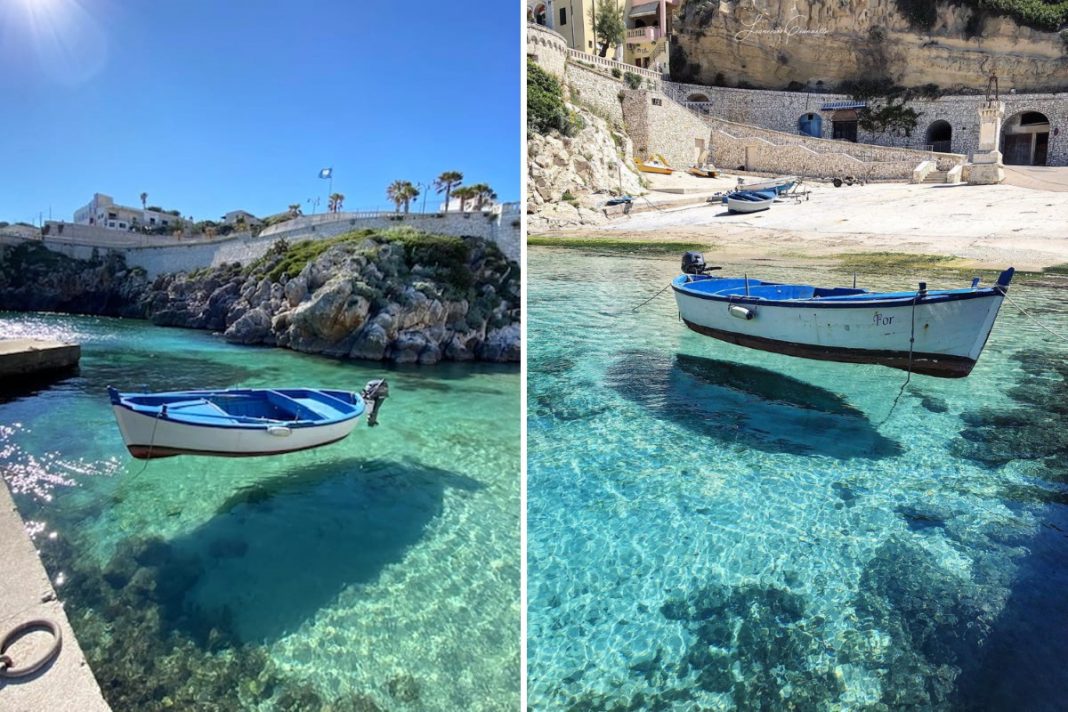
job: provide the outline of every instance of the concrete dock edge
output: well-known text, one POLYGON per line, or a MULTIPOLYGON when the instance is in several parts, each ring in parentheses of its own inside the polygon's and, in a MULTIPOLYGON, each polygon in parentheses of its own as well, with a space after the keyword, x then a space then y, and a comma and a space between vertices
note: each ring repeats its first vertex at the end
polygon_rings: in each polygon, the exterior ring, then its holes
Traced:
MULTIPOLYGON (((4 712, 104 712, 110 710, 79 645, 62 605, 58 598, 5 482, 0 477, 0 639, 16 626, 27 621, 42 619, 54 621, 62 631, 62 644, 57 657, 38 671, 25 677, 12 679, 0 678, 0 709, 4 712)), ((30 633, 16 644, 20 656, 34 655, 47 649, 50 639, 45 633, 30 633)))

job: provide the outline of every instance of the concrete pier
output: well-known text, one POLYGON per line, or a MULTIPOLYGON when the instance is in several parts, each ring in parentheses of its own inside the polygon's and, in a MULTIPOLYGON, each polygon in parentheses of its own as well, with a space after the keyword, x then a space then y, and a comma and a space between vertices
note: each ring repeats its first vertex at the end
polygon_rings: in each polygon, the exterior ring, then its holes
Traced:
MULTIPOLYGON (((17 626, 28 621, 45 620, 54 622, 61 630, 62 640, 58 655, 41 669, 24 677, 8 678, 0 675, 0 711, 9 712, 106 712, 110 710, 90 669, 71 627, 4 481, 0 478, 0 640, 17 626)), ((37 659, 52 645, 52 636, 43 630, 26 633, 7 649, 17 669, 37 659)))
POLYGON ((34 339, 9 339, 0 341, 0 380, 18 376, 43 375, 54 372, 61 372, 72 368, 78 364, 80 357, 80 346, 76 344, 65 344, 60 342, 34 339))

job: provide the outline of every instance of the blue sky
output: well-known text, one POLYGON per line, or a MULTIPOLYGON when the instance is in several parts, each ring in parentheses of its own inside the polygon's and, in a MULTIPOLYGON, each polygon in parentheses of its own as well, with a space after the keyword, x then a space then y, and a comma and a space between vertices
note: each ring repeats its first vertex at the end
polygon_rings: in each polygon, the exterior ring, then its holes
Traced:
MULTIPOLYGON (((144 190, 150 203, 200 219, 217 219, 229 209, 246 209, 260 216, 282 211, 291 203, 326 195, 327 181, 316 178, 321 167, 334 166, 334 190, 345 194, 345 209, 386 208, 385 186, 396 178, 426 183, 445 170, 460 170, 468 183, 488 182, 503 200, 518 200, 520 173, 520 11, 514 3, 493 1, 471 5, 421 1, 137 0, 0 0, 0 221, 35 221, 39 213, 66 220, 96 192, 110 194, 119 204, 137 205, 144 190)), ((427 207, 440 203, 440 196, 430 195, 427 207)))

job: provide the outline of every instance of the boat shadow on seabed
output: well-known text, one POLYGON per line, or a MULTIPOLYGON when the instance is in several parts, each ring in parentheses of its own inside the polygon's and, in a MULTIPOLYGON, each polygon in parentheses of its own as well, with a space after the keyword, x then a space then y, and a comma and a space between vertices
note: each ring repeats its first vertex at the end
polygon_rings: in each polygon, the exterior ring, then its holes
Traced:
POLYGON ((214 516, 189 532, 170 540, 134 537, 123 542, 104 575, 128 596, 135 599, 133 582, 146 575, 154 581, 147 602, 157 604, 163 628, 183 632, 206 646, 211 629, 227 630, 244 644, 276 641, 311 618, 348 586, 373 583, 385 567, 403 560, 408 550, 424 537, 428 526, 441 514, 446 490, 476 491, 483 485, 463 475, 413 462, 373 461, 350 458, 311 464, 238 491, 219 506, 214 516))
POLYGON ((703 436, 768 452, 825 456, 840 459, 879 459, 900 455, 904 451, 899 443, 880 434, 864 413, 833 392, 764 368, 684 354, 671 354, 652 351, 625 352, 608 370, 605 383, 628 399, 644 407, 654 417, 679 424, 703 436))

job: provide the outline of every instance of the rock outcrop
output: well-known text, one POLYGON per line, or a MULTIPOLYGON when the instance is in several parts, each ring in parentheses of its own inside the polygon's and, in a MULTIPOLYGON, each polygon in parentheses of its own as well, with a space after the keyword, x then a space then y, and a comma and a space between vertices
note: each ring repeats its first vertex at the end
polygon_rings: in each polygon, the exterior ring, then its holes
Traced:
POLYGON ((904 3, 899 0, 691 0, 684 5, 675 25, 676 39, 670 68, 676 81, 772 89, 794 88, 833 89, 847 81, 885 79, 902 86, 915 87, 932 84, 948 90, 984 90, 991 72, 998 73, 1001 90, 1036 91, 1068 88, 1068 49, 1059 33, 1024 27, 1008 17, 980 11, 962 2, 904 3), (905 15, 903 8, 915 6, 912 16, 905 15))
POLYGON ((604 222, 603 214, 594 208, 613 195, 623 194, 638 195, 646 192, 634 164, 632 142, 625 132, 612 127, 602 118, 579 106, 567 104, 581 118, 584 127, 571 138, 554 132, 548 134, 528 133, 527 149, 528 157, 528 211, 533 213, 530 223, 531 231, 563 226, 604 222))
POLYGON ((0 248, 0 309, 41 310, 146 318, 159 325, 220 331, 232 343, 273 345, 340 358, 431 364, 442 360, 518 362, 520 354, 520 277, 518 264, 508 261, 495 245, 476 238, 355 233, 322 243, 282 244, 257 263, 244 268, 236 264, 188 273, 165 274, 150 283, 139 270, 127 270, 121 256, 113 254, 95 261, 74 260, 41 248, 0 248))

